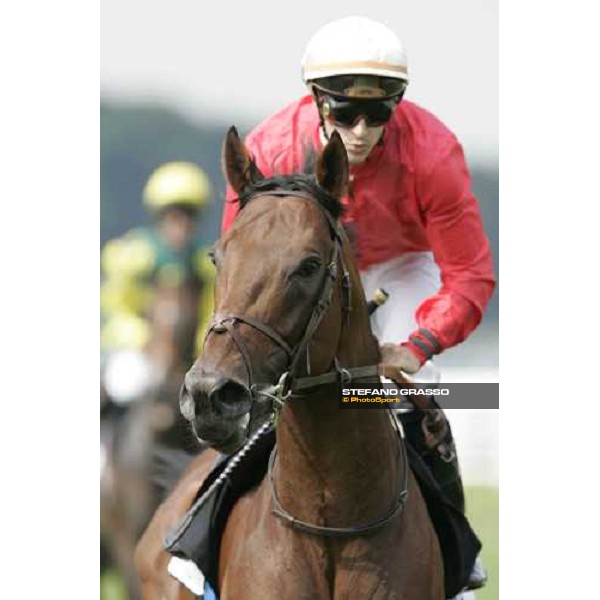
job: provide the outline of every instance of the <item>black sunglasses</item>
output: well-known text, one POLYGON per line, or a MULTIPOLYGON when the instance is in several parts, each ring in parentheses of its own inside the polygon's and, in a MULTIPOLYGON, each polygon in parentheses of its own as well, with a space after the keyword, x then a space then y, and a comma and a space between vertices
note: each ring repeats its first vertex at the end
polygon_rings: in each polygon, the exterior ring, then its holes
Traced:
POLYGON ((321 107, 323 118, 336 125, 343 127, 354 127, 361 118, 365 119, 367 126, 372 127, 382 126, 388 122, 401 98, 401 95, 383 100, 361 100, 342 98, 338 98, 328 95, 324 95, 321 100, 321 107))

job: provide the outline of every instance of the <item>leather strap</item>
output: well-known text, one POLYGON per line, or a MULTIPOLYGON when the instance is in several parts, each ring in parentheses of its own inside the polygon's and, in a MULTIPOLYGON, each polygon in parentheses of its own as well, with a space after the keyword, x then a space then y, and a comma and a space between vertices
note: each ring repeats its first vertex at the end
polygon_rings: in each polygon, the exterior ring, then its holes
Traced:
POLYGON ((388 414, 397 435, 402 473, 402 482, 399 493, 393 508, 388 514, 381 518, 361 526, 345 527, 335 527, 316 525, 297 519, 284 509, 275 488, 274 477, 274 464, 277 452, 277 446, 275 446, 269 458, 268 469, 268 479, 274 506, 272 510, 273 514, 284 521, 289 526, 299 531, 313 535, 328 537, 336 537, 359 536, 372 532, 381 528, 391 521, 394 517, 404 509, 408 493, 408 460, 403 431, 389 408, 388 414))
POLYGON ((363 366, 348 368, 338 368, 316 376, 298 378, 294 379, 291 388, 292 393, 312 388, 323 385, 340 382, 341 383, 349 383, 354 380, 359 379, 379 376, 379 372, 378 365, 363 366))

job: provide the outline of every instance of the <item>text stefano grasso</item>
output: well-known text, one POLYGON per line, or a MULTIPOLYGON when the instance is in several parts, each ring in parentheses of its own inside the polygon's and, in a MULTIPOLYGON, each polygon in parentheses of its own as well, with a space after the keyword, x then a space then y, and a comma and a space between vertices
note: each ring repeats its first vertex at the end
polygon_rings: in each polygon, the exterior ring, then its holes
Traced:
POLYGON ((422 395, 449 395, 451 391, 447 388, 379 388, 342 388, 342 396, 362 395, 361 396, 379 396, 384 395, 392 397, 397 396, 422 395))

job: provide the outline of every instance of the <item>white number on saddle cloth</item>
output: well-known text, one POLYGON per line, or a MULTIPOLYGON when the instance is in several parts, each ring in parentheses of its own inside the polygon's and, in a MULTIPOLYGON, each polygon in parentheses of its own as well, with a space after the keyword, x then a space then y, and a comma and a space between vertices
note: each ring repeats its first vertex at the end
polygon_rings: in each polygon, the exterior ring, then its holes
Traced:
POLYGON ((205 579, 202 573, 195 563, 190 560, 173 556, 168 563, 168 573, 180 582, 194 594, 201 597, 204 591, 204 583, 205 579))

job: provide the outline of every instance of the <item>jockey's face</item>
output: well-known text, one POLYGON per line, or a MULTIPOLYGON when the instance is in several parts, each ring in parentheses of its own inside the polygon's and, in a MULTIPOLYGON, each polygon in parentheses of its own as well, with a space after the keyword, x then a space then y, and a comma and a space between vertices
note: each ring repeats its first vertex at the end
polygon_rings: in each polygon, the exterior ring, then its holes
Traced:
POLYGON ((384 126, 371 127, 367 126, 365 118, 362 118, 351 127, 344 127, 334 124, 327 120, 324 121, 324 128, 329 138, 334 130, 339 133, 346 149, 350 166, 355 166, 365 161, 374 147, 382 137, 384 126))
POLYGON ((197 216, 195 212, 175 207, 164 209, 159 215, 158 220, 158 228, 159 234, 165 243, 171 248, 176 251, 180 250, 188 244, 195 232, 197 221, 197 216))

